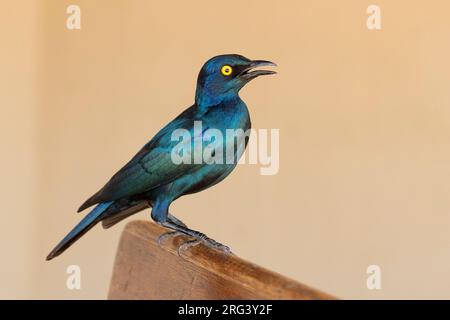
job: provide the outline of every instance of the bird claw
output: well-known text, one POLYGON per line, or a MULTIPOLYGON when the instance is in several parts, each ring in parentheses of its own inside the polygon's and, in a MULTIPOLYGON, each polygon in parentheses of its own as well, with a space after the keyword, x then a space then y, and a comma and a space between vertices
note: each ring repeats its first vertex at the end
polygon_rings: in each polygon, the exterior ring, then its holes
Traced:
POLYGON ((189 240, 185 242, 179 246, 177 251, 179 256, 182 256, 182 253, 186 251, 190 248, 199 244, 200 242, 200 240, 196 239, 192 239, 194 240, 189 240))
POLYGON ((218 242, 213 239, 209 238, 207 238, 203 240, 203 242, 204 244, 210 247, 218 250, 228 254, 232 253, 230 248, 229 247, 218 242))
POLYGON ((213 248, 223 252, 227 254, 232 254, 231 250, 229 247, 222 244, 218 242, 213 239, 207 237, 204 237, 200 238, 195 238, 191 240, 189 240, 180 245, 178 249, 178 255, 181 256, 181 254, 190 248, 202 243, 211 248, 213 248))
POLYGON ((162 244, 166 239, 175 237, 181 235, 182 235, 182 233, 177 231, 168 231, 170 232, 166 232, 160 235, 157 240, 157 244, 161 247, 162 247, 162 244))

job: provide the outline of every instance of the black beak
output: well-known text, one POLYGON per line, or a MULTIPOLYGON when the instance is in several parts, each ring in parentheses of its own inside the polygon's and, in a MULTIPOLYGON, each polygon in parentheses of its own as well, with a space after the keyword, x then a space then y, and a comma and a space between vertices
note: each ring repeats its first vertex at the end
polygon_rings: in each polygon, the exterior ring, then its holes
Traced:
POLYGON ((262 60, 254 60, 250 62, 250 64, 239 74, 239 78, 243 79, 244 80, 250 80, 262 75, 269 75, 276 74, 276 72, 271 70, 252 70, 255 68, 265 66, 277 66, 276 64, 270 61, 262 60))

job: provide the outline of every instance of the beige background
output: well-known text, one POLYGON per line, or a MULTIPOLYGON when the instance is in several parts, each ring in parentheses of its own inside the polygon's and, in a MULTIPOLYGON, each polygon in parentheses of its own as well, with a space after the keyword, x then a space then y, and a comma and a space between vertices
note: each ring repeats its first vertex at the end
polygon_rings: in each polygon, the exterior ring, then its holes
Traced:
MULTIPOLYGON (((280 170, 277 176, 261 176, 256 165, 242 165, 223 183, 203 193, 179 199, 172 210, 192 227, 201 230, 232 247, 240 256, 343 298, 450 298, 450 62, 449 1, 375 1, 382 9, 382 31, 369 31, 366 27, 366 7, 374 2, 358 0, 328 1, 211 1, 3 1, 0 10, 1 70, 0 74, 2 203, 0 298, 105 298, 117 244, 124 222, 109 231, 96 227, 62 256, 50 262, 43 261, 48 252, 81 217, 75 210, 167 122, 192 103, 197 73, 204 61, 216 54, 237 52, 255 59, 269 59, 279 63, 279 76, 255 80, 241 92, 250 109, 254 128, 280 128, 280 170), (382 290, 372 292, 366 288, 366 267, 374 263, 382 267, 382 290), (66 7, 75 2, 82 9, 82 30, 66 30, 66 7), (66 290, 67 265, 78 264, 82 271, 82 291, 66 290)), ((148 210, 134 217, 149 220, 148 210)))

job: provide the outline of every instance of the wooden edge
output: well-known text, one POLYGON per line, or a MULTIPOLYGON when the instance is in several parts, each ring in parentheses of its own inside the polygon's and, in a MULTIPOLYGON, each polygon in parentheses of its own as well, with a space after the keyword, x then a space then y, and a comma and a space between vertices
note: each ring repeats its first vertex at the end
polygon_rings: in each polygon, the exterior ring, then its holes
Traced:
MULTIPOLYGON (((181 244, 192 238, 184 235, 166 238, 161 245, 162 249, 198 267, 225 279, 228 281, 236 282, 251 291, 255 291, 269 299, 300 299, 308 300, 317 299, 324 300, 337 299, 336 297, 312 288, 274 272, 247 261, 233 254, 228 254, 201 244, 196 245, 181 252, 177 251, 181 244)), ((121 237, 121 242, 128 233, 145 242, 151 241, 156 243, 160 235, 168 231, 168 229, 162 227, 153 222, 137 220, 128 223, 125 227, 121 237)))

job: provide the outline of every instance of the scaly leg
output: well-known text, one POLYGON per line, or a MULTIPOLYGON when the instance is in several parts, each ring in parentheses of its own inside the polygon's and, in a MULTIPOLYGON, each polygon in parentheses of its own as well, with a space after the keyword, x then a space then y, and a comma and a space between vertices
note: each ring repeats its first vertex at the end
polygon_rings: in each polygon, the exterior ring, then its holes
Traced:
POLYGON ((168 220, 173 223, 179 225, 183 226, 183 227, 187 228, 187 225, 177 218, 169 213, 168 214, 168 220))
POLYGON ((196 239, 189 241, 179 247, 179 253, 181 248, 186 249, 189 247, 196 245, 201 242, 210 247, 217 249, 226 253, 231 253, 230 248, 206 236, 205 234, 198 231, 187 228, 187 227, 173 222, 168 219, 167 221, 159 223, 163 226, 172 229, 176 232, 180 232, 196 239))
MULTIPOLYGON (((183 234, 185 234, 179 231, 170 231, 160 235, 157 240, 158 245, 162 247, 162 243, 169 238, 172 238, 183 234)), ((177 218, 169 213, 168 214, 167 219, 171 222, 173 223, 184 227, 187 228, 187 225, 177 218)))

